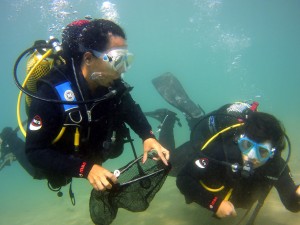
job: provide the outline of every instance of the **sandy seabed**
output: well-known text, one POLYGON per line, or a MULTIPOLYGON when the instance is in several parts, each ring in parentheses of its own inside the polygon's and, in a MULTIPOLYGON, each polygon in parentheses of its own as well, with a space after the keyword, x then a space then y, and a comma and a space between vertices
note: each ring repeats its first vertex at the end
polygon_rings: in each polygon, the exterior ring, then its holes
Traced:
MULTIPOLYGON (((88 205, 90 192, 90 186, 86 180, 76 179, 73 183, 73 189, 76 199, 76 205, 72 207, 68 194, 68 187, 63 188, 64 196, 60 198, 53 192, 48 189, 45 181, 32 181, 30 177, 25 176, 21 178, 12 180, 13 185, 9 187, 9 182, 5 182, 1 189, 1 198, 0 225, 51 225, 55 224, 70 225, 89 225, 93 224, 90 218, 88 205), (8 189, 2 191, 3 186, 8 189)), ((117 216, 112 225, 130 225, 134 224, 141 225, 194 225, 216 225, 220 224, 235 225, 243 215, 245 211, 238 209, 238 216, 233 219, 226 219, 220 220, 213 218, 211 213, 195 204, 187 205, 176 187, 174 178, 169 177, 159 193, 156 196, 147 210, 143 212, 137 213, 129 212, 123 209, 119 209, 117 216)), ((265 224, 266 225, 296 225, 300 224, 300 215, 288 211, 282 206, 275 190, 273 190, 266 200, 265 204, 258 216, 256 222, 257 225, 265 224)), ((11 175, 12 169, 8 168, 4 175, 2 174, 1 184, 5 176, 11 175)), ((300 179, 300 174, 296 175, 295 179, 300 179)))

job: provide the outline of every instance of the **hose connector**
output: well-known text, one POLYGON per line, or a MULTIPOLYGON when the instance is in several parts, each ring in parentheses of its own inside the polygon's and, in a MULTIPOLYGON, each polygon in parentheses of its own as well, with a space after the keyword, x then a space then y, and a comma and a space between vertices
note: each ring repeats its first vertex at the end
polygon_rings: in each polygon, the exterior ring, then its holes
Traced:
POLYGON ((48 42, 48 44, 52 45, 54 55, 55 54, 60 54, 62 51, 62 47, 58 39, 53 36, 50 36, 48 42))

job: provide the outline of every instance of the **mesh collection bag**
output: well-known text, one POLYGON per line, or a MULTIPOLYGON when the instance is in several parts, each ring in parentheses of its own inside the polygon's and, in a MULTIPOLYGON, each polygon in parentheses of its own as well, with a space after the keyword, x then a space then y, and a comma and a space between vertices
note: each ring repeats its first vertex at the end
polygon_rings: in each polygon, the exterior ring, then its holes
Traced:
POLYGON ((91 192, 89 207, 90 205, 90 214, 91 218, 96 225, 106 225, 111 224, 116 217, 119 207, 134 212, 140 212, 146 210, 157 192, 160 190, 170 170, 170 166, 166 166, 160 161, 153 160, 150 156, 144 164, 142 162, 142 155, 140 157, 132 161, 125 166, 113 172, 118 178, 119 184, 115 185, 111 190, 103 191, 96 191, 94 188, 91 192))

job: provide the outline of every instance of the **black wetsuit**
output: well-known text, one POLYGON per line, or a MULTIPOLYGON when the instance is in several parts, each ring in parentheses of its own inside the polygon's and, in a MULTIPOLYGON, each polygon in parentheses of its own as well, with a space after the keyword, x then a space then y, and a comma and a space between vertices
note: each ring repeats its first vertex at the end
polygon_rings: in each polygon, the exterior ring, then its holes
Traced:
MULTIPOLYGON (((229 199, 236 208, 248 208, 266 193, 273 184, 277 190, 282 202, 287 209, 293 212, 297 212, 300 210, 299 197, 297 197, 295 192, 298 187, 294 182, 290 174, 289 168, 278 153, 264 165, 254 170, 252 175, 238 171, 234 172, 229 165, 236 163, 242 165, 242 157, 236 141, 234 137, 235 129, 225 132, 212 141, 208 145, 203 151, 198 150, 194 152, 188 149, 189 154, 189 160, 177 175, 177 186, 186 199, 187 203, 195 202, 208 209, 216 212, 219 206, 231 189, 233 190, 229 199), (216 191, 223 186, 222 190, 216 191), (219 162, 227 162, 225 164, 219 162)), ((228 124, 232 124, 233 117, 224 117, 224 112, 237 116, 241 113, 228 111, 230 105, 226 105, 219 110, 212 113, 213 116, 219 113, 220 117, 224 118, 223 121, 219 120, 212 121, 209 116, 200 127, 198 136, 199 142, 199 146, 202 146, 208 139, 200 136, 202 131, 214 133, 212 123, 216 126, 217 122, 219 128, 223 128, 227 127, 226 120, 231 120, 228 124)), ((191 147, 191 143, 188 142, 182 146, 191 147)), ((183 147, 180 151, 184 151, 183 147)))
MULTIPOLYGON (((63 180, 66 177, 87 177, 90 170, 95 163, 100 164, 109 158, 113 158, 119 156, 123 150, 123 141, 127 134, 127 129, 124 123, 127 123, 139 136, 142 140, 152 137, 154 138, 151 128, 140 108, 134 101, 122 80, 116 82, 117 95, 96 104, 91 103, 87 104, 78 104, 79 108, 73 111, 70 117, 63 109, 62 105, 38 100, 34 99, 30 107, 28 119, 29 123, 27 131, 26 144, 26 153, 31 163, 45 174, 48 179, 59 179, 63 180), (74 135, 76 127, 79 127, 80 135, 80 142, 79 151, 75 150, 74 143, 74 135), (53 144, 52 142, 61 130, 63 124, 70 124, 59 141, 53 144), (74 126, 73 120, 80 122, 74 126), (116 140, 111 140, 116 136, 116 140)), ((75 95, 77 100, 83 100, 81 96, 86 100, 100 98, 109 92, 108 88, 98 88, 93 95, 88 90, 87 84, 82 75, 78 72, 78 82, 80 83, 82 94, 79 93, 73 73, 72 69, 65 67, 54 70, 39 82, 37 95, 44 98, 51 99, 59 99, 54 87, 66 81, 70 81, 72 89, 75 95)), ((79 67, 76 71, 80 71, 79 67)))
POLYGON ((201 153, 195 154, 194 159, 190 160, 180 172, 177 177, 177 186, 186 199, 187 203, 195 202, 206 208, 216 212, 220 204, 224 199, 230 189, 233 189, 232 194, 229 200, 233 203, 236 208, 248 208, 266 192, 270 186, 274 183, 282 202, 287 209, 291 211, 296 212, 300 210, 299 197, 296 196, 295 192, 298 186, 295 185, 290 175, 290 171, 287 165, 276 182, 276 179, 285 165, 285 161, 278 155, 259 168, 255 169, 253 174, 248 177, 242 175, 240 171, 234 172, 229 166, 223 165, 209 158, 225 162, 242 164, 242 160, 240 151, 231 137, 222 137, 215 141, 204 150, 205 156, 201 153), (224 189, 218 192, 212 192, 199 183, 200 181, 209 188, 217 189, 224 186, 224 189), (199 168, 196 163, 197 159, 201 164, 199 168), (225 143, 226 147, 223 147, 225 143))
POLYGON ((1 155, 1 159, 3 159, 4 158, 6 154, 12 153, 20 164, 31 176, 35 176, 35 171, 34 167, 30 164, 25 154, 25 144, 23 140, 17 136, 17 131, 13 131, 12 128, 6 127, 8 128, 3 128, 7 131, 5 135, 1 133, 1 137, 3 140, 1 148, 2 153, 1 155))

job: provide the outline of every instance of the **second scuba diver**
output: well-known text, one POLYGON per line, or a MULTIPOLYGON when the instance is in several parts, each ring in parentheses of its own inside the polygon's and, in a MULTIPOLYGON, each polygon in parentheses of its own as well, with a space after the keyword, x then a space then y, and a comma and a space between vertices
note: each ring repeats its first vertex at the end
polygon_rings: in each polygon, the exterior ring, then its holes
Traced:
POLYGON ((173 128, 177 118, 175 113, 165 109, 159 109, 155 111, 146 113, 146 115, 157 119, 161 122, 160 129, 160 142, 167 146, 170 151, 170 161, 172 165, 171 175, 176 176, 176 182, 180 191, 185 197, 187 204, 194 202, 213 212, 215 216, 222 218, 236 215, 236 208, 242 208, 250 210, 252 205, 258 200, 258 204, 255 211, 258 212, 271 188, 275 187, 284 206, 291 212, 300 212, 300 187, 294 183, 287 161, 280 156, 286 146, 290 149, 290 144, 282 125, 273 115, 257 111, 258 102, 246 103, 240 102, 226 105, 206 115, 203 110, 190 100, 178 80, 169 72, 154 79, 153 84, 165 100, 185 114, 191 129, 191 140, 176 148, 173 135, 173 128))

